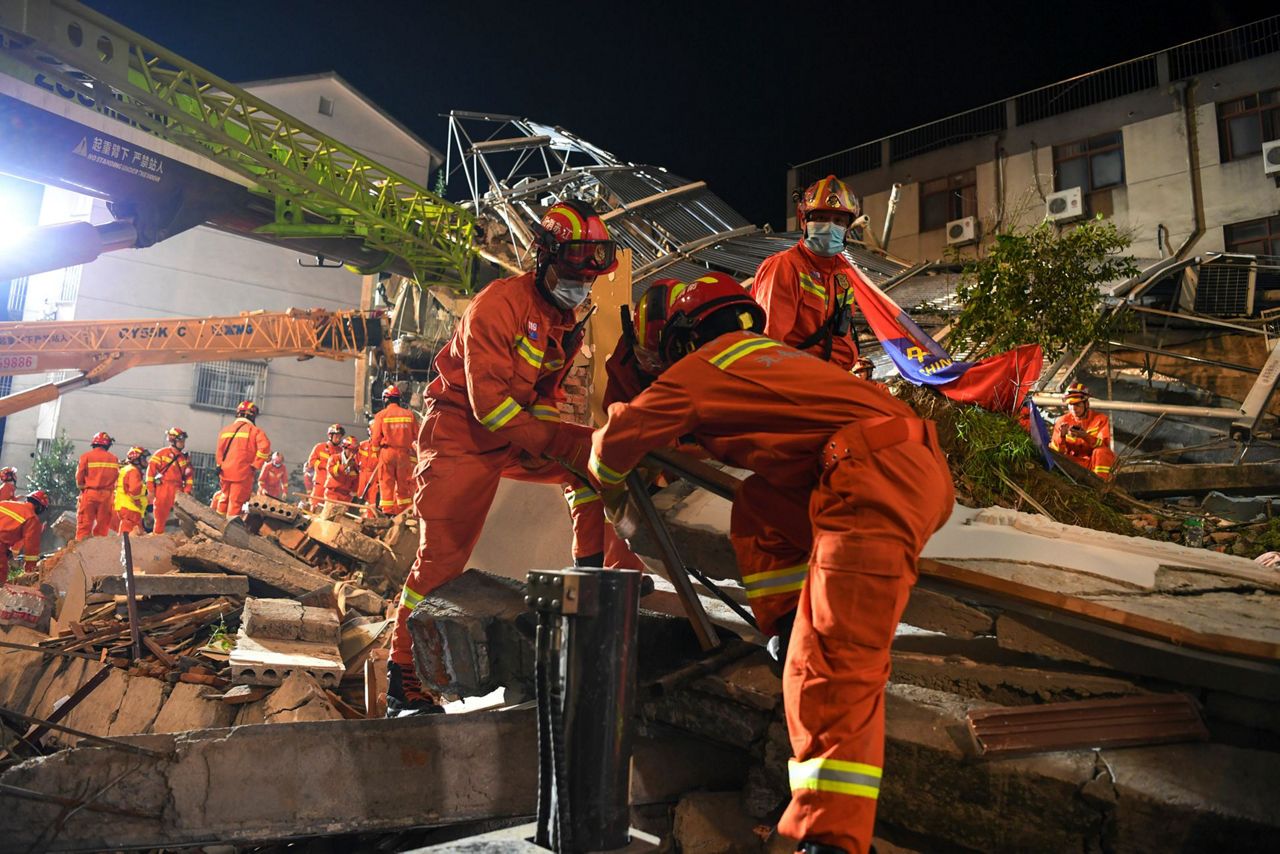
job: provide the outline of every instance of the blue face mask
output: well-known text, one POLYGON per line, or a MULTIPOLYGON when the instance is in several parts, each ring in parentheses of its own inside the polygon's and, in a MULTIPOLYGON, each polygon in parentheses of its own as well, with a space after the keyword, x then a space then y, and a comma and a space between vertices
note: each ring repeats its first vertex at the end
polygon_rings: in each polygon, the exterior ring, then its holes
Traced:
POLYGON ((566 311, 571 310, 582 304, 590 295, 594 280, 590 281, 576 280, 560 277, 551 293, 551 298, 559 307, 566 311))
POLYGON ((806 247, 815 254, 824 257, 831 257, 840 253, 843 249, 847 228, 830 222, 812 222, 805 226, 806 236, 804 242, 806 247))

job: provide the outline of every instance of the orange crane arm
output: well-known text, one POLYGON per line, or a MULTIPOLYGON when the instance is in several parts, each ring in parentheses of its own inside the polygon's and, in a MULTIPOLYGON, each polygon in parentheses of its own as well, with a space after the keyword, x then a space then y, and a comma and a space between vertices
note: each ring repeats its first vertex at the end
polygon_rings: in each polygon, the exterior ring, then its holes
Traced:
POLYGON ((350 359, 383 344, 383 318, 381 312, 290 309, 286 312, 253 312, 233 316, 119 320, 0 322, 0 374, 15 375, 67 369, 81 371, 80 375, 57 383, 49 383, 0 398, 0 417, 54 399, 64 392, 102 381, 132 367, 211 361, 281 357, 350 359))

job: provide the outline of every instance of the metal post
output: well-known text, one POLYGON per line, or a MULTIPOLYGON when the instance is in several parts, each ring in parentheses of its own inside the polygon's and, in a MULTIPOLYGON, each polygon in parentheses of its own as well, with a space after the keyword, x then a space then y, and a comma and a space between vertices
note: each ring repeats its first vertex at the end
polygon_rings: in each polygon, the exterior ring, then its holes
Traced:
POLYGON ((122 532, 122 547, 121 560, 124 570, 126 585, 127 607, 135 661, 140 661, 142 657, 142 640, 137 608, 136 596, 130 540, 128 533, 122 532))

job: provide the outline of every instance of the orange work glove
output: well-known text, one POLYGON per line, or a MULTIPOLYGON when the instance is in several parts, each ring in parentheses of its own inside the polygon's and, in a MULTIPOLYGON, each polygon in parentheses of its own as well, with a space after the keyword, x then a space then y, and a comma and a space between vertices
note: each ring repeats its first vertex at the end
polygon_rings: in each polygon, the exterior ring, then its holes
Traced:
POLYGON ((568 422, 561 422, 555 435, 543 451, 543 455, 560 463, 576 474, 585 478, 587 476, 591 447, 592 428, 568 422))

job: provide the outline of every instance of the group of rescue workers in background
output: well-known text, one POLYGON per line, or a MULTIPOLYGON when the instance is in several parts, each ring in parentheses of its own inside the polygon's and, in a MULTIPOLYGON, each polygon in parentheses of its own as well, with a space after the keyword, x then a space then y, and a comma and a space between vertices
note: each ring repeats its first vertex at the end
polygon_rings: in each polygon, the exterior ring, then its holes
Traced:
POLYGON ((0 566, 0 586, 8 581, 9 563, 15 552, 22 555, 24 572, 34 568, 41 557, 40 546, 43 528, 39 518, 49 506, 49 495, 38 487, 22 498, 17 498, 17 471, 12 467, 0 468, 0 546, 3 550, 3 562, 0 566))
POLYGON ((84 539, 91 536, 104 536, 111 532, 131 533, 140 528, 148 506, 154 506, 155 532, 163 531, 179 490, 190 493, 194 485, 194 471, 185 448, 187 433, 174 426, 165 433, 166 446, 154 454, 140 446, 133 446, 126 453, 123 463, 109 450, 116 440, 105 432, 96 433, 90 440, 91 449, 79 458, 76 475, 76 484, 80 491, 77 512, 76 539, 84 539))

